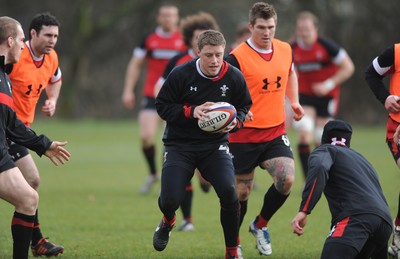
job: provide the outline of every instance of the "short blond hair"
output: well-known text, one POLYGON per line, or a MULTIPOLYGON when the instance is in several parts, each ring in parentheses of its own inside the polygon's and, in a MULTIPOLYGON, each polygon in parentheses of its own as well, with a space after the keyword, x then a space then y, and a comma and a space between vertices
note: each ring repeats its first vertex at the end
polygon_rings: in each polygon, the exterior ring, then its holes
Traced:
POLYGON ((202 50, 203 47, 207 45, 216 46, 223 46, 225 49, 226 43, 225 38, 221 32, 214 30, 206 30, 199 35, 198 42, 198 49, 201 50, 202 50))
POLYGON ((10 17, 6 16, 1 16, 0 19, 0 44, 4 43, 10 36, 14 38, 16 38, 18 34, 18 27, 22 27, 20 23, 16 20, 10 17))

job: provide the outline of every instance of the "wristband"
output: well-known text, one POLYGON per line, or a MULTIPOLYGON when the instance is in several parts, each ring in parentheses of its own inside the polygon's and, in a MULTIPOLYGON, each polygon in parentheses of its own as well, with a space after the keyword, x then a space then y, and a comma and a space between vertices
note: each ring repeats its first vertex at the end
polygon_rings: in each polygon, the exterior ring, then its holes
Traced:
POLYGON ((335 82, 331 79, 328 79, 323 82, 325 89, 329 92, 334 89, 336 85, 335 86, 335 82))

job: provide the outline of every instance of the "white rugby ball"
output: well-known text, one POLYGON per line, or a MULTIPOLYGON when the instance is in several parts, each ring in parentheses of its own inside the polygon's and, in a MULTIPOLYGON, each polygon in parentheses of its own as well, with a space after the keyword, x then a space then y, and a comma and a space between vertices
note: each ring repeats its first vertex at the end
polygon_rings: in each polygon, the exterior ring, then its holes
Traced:
POLYGON ((214 132, 218 132, 222 130, 232 122, 236 117, 236 110, 234 106, 229 103, 225 102, 218 102, 211 106, 210 105, 210 110, 206 112, 210 117, 205 120, 198 120, 198 127, 204 131, 213 133, 214 132))

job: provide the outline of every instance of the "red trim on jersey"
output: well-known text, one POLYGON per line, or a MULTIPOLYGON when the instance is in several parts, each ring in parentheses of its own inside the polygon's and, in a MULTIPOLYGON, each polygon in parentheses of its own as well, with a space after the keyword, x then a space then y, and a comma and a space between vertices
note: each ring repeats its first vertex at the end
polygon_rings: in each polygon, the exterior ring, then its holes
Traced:
POLYGON ((191 119, 191 116, 192 106, 186 105, 184 107, 183 105, 184 113, 185 117, 189 119, 191 119))
POLYGON ((331 237, 342 237, 346 227, 350 219, 350 216, 348 216, 336 224, 335 229, 331 237))
MULTIPOLYGON (((265 128, 263 128, 257 129, 259 128, 248 128, 244 127, 239 130, 239 131, 232 133, 229 134, 229 142, 232 143, 261 143, 270 141, 276 138, 285 134, 286 134, 285 123, 283 123, 275 127, 263 129, 265 128)), ((244 122, 244 126, 246 126, 246 122, 244 122)))
POLYGON ((15 110, 14 102, 13 101, 12 97, 4 93, 0 93, 0 104, 4 104, 8 106, 13 110, 15 110))
POLYGON ((317 179, 315 179, 312 186, 311 190, 308 196, 305 204, 302 210, 302 211, 307 213, 308 211, 308 207, 312 196, 314 191, 317 179))
POLYGON ((212 78, 209 79, 214 82, 219 80, 224 77, 224 76, 227 72, 229 67, 226 61, 223 61, 223 65, 222 63, 221 69, 219 73, 216 77, 212 78))
POLYGON ((14 217, 13 217, 12 221, 12 225, 19 225, 30 228, 33 228, 34 224, 33 222, 28 222, 18 218, 14 217))

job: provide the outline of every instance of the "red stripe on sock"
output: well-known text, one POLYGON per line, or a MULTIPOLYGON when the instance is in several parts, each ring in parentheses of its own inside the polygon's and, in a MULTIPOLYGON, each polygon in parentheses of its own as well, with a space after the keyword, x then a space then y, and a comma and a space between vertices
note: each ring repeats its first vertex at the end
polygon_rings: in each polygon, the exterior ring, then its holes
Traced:
POLYGON ((33 222, 28 222, 18 218, 14 217, 13 217, 12 221, 12 225, 21 225, 25 227, 28 227, 33 228, 34 224, 33 222))

